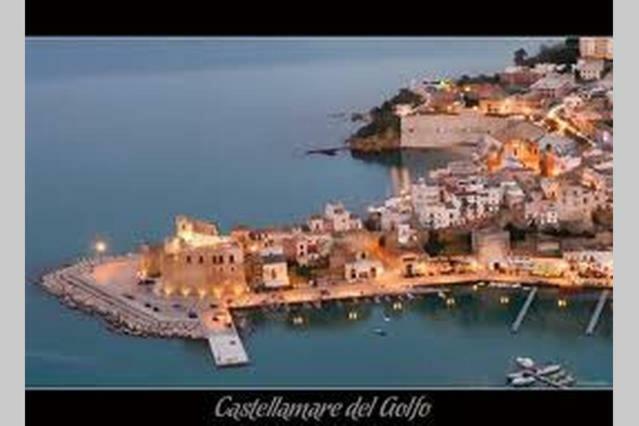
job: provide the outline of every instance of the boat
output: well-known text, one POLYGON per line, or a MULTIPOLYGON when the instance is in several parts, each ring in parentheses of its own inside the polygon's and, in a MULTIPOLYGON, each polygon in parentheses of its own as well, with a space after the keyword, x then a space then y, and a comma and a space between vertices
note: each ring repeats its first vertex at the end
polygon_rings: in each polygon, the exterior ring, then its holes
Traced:
POLYGON ((376 328, 372 330, 374 333, 381 336, 385 336, 386 335, 386 331, 380 328, 376 328))
POLYGON ((391 318, 389 316, 385 315, 384 314, 383 318, 385 322, 390 322, 391 320, 391 318))
POLYGON ((557 382, 565 378, 567 374, 565 370, 561 370, 553 374, 550 374, 547 378, 552 381, 557 382))
POLYGON ((556 382, 558 386, 570 386, 574 384, 576 380, 572 376, 568 375, 566 377, 556 382))
POLYGON ((516 387, 520 387, 529 386, 533 384, 537 380, 533 377, 529 376, 527 377, 520 377, 516 378, 511 381, 511 384, 516 387))
POLYGON ((510 382, 516 379, 526 377, 529 375, 528 372, 524 371, 519 371, 513 373, 507 374, 507 380, 510 382))
POLYGON ((534 368, 535 364, 533 360, 531 358, 525 357, 518 357, 514 360, 519 366, 526 369, 530 369, 534 368))
POLYGON ((416 296, 411 293, 407 293, 406 296, 409 300, 413 300, 415 297, 416 296))
POLYGON ((542 375, 549 375, 560 372, 561 370, 561 366, 557 364, 552 364, 543 367, 537 370, 537 374, 542 375))
POLYGON ((374 298, 374 302, 378 304, 382 301, 381 300, 379 296, 375 296, 374 298))

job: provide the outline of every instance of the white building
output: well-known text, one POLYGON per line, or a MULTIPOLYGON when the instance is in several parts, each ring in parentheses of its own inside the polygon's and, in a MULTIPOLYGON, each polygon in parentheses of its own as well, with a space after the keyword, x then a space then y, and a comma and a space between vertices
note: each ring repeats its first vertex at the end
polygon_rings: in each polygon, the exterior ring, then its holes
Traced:
POLYGON ((397 225, 397 240, 400 245, 406 245, 410 243, 413 239, 415 235, 415 231, 411 228, 410 224, 405 223, 397 225))
POLYGON ((343 204, 338 202, 339 203, 328 203, 325 207, 325 211, 324 215, 329 224, 330 228, 333 232, 344 232, 354 230, 362 229, 363 225, 361 219, 354 215, 344 208, 343 204))
POLYGON ((559 222, 558 208, 555 202, 548 200, 540 199, 542 200, 533 200, 525 203, 524 210, 525 218, 527 222, 541 227, 552 226, 557 226, 559 222))
POLYGON ((345 279, 350 282, 361 280, 374 280, 380 276, 384 271, 382 263, 379 260, 369 259, 364 254, 360 254, 355 261, 346 263, 345 266, 345 279))
POLYGON ((277 253, 269 252, 262 255, 262 283, 264 287, 270 289, 286 287, 290 285, 286 260, 282 253, 277 253))
POLYGON ((604 60, 591 58, 585 59, 582 58, 578 60, 576 68, 579 73, 580 78, 586 81, 598 80, 601 79, 604 68, 604 60))
POLYGON ((318 215, 313 215, 307 220, 307 224, 311 232, 319 233, 327 231, 326 230, 325 222, 324 218, 318 215))

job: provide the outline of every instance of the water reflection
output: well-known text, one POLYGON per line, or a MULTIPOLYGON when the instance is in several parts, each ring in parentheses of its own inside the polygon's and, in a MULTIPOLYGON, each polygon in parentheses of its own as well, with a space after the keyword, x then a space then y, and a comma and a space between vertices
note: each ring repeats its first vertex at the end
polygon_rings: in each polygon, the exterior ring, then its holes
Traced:
POLYGON ((406 149, 399 151, 384 153, 364 153, 352 152, 351 155, 354 159, 369 163, 376 163, 387 167, 389 171, 389 176, 391 184, 392 195, 398 195, 410 189, 410 184, 421 177, 426 177, 429 171, 439 168, 445 167, 450 161, 469 159, 472 151, 469 147, 461 146, 448 149, 406 149))
MULTIPOLYGON (((373 327, 382 325, 389 320, 397 320, 405 316, 421 318, 422 323, 437 324, 469 330, 495 328, 503 330, 504 339, 511 337, 510 328, 526 298, 527 292, 521 289, 504 289, 482 288, 476 291, 470 286, 455 287, 445 298, 435 294, 419 296, 411 300, 404 298, 386 298, 377 303, 370 300, 324 303, 321 308, 306 306, 296 307, 289 310, 255 310, 238 313, 244 332, 249 334, 277 324, 293 330, 334 330, 346 327, 359 327, 363 324, 373 327), (451 299, 455 301, 453 308, 447 301, 451 299)), ((583 335, 597 300, 598 292, 592 291, 564 294, 556 289, 541 289, 529 310, 519 334, 546 334, 577 339, 583 335), (569 302, 562 308, 557 307, 557 299, 569 302)), ((602 314, 600 323, 595 332, 595 338, 611 339, 612 312, 608 305, 602 314)))

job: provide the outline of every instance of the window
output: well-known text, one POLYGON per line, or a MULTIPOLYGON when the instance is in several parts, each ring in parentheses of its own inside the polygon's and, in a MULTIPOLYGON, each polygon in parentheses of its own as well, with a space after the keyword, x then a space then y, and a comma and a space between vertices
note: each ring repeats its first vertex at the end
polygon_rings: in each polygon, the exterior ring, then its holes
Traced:
POLYGON ((229 255, 229 263, 233 264, 234 262, 234 255, 230 254, 232 255, 229 255))
POLYGON ((190 264, 191 262, 191 256, 186 256, 186 263, 190 264))
POLYGON ((199 256, 199 263, 202 264, 204 263, 204 258, 203 256, 199 256))

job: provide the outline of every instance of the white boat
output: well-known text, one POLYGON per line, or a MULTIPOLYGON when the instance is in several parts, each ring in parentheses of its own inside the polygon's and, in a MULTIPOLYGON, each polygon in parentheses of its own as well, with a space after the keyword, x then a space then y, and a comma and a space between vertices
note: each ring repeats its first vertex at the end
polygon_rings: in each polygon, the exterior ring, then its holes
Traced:
POLYGON ((536 381, 534 377, 520 377, 512 380, 511 384, 516 387, 530 386, 531 385, 536 381))
POLYGON ((380 328, 376 328, 372 330, 374 333, 381 336, 385 336, 387 332, 380 328))
POLYGON ((391 320, 391 318, 386 315, 385 314, 383 318, 385 322, 390 322, 391 320))
POLYGON ((516 357, 515 361, 520 367, 528 369, 534 368, 535 364, 534 362, 531 358, 525 357, 516 357))
POLYGON ((569 386, 574 384, 575 382, 575 378, 569 375, 564 378, 556 382, 560 386, 569 386))
POLYGON ((561 370, 561 366, 556 364, 552 364, 541 368, 537 371, 537 374, 542 375, 551 375, 551 374, 559 372, 561 370))
POLYGON ((409 300, 412 300, 416 297, 411 293, 407 293, 406 295, 409 300))
POLYGON ((511 373, 507 375, 507 380, 510 382, 516 379, 526 377, 527 375, 528 374, 524 371, 520 371, 512 373, 511 373))

